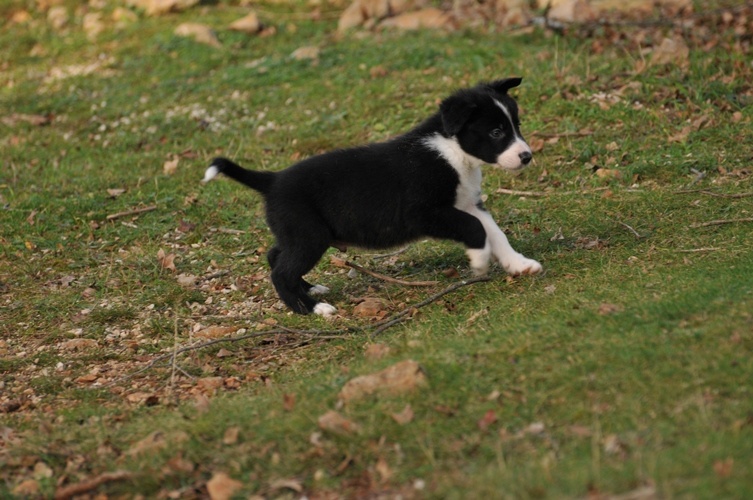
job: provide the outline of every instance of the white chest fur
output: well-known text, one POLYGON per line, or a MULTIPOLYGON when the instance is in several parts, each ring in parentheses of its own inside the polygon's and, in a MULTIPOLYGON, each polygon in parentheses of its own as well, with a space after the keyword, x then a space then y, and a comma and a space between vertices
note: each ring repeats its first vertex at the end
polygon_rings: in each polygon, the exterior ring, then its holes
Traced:
POLYGON ((466 212, 472 212, 477 206, 481 199, 482 161, 465 153, 454 138, 447 138, 437 134, 424 141, 425 145, 435 151, 446 160, 457 173, 459 178, 459 183, 456 190, 456 198, 455 207, 466 212))

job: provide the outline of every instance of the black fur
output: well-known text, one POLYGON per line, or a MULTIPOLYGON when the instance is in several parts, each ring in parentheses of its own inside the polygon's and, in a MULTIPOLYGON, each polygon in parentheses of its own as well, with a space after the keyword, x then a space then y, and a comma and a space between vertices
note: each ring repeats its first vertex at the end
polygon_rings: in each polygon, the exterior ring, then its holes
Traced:
MULTIPOLYGON (((438 136, 455 141, 467 155, 492 164, 517 139, 522 140, 518 126, 518 111, 515 102, 506 92, 521 83, 521 78, 510 78, 459 91, 443 101, 438 112, 410 131, 386 142, 335 151, 306 159, 280 172, 258 172, 247 170, 224 158, 215 158, 210 167, 262 193, 266 202, 266 219, 277 241, 268 254, 272 281, 281 299, 296 313, 311 313, 318 302, 307 293, 313 287, 302 278, 315 265, 329 246, 348 245, 369 248, 388 248, 424 237, 450 239, 463 243, 468 249, 483 249, 487 241, 487 234, 479 218, 457 207, 460 175, 448 160, 427 144, 428 139, 438 136), (495 104, 493 99, 503 104, 508 113, 495 104)), ((530 162, 530 149, 520 154, 520 167, 530 162)))

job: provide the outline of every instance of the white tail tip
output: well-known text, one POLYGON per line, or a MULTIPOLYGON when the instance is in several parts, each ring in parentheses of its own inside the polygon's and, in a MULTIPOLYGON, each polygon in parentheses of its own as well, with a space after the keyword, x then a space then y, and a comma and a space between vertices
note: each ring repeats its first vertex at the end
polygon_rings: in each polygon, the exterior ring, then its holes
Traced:
POLYGON ((212 165, 206 170, 202 183, 206 183, 210 181, 218 175, 219 171, 219 170, 216 166, 212 165))

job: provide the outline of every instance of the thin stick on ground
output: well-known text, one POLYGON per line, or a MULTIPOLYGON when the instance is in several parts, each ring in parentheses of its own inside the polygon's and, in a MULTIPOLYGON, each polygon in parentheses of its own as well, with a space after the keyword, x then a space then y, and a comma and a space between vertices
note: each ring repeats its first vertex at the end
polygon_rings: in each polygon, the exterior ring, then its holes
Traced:
POLYGON ((308 342, 316 340, 331 340, 349 338, 348 333, 353 333, 357 331, 364 331, 370 328, 375 329, 369 334, 372 338, 382 333, 389 328, 406 320, 409 314, 436 301, 442 297, 461 288, 478 283, 490 281, 492 277, 486 276, 481 276, 455 283, 441 291, 430 296, 417 304, 411 305, 387 319, 376 323, 367 328, 358 328, 348 327, 333 331, 307 330, 300 330, 282 326, 275 329, 249 333, 233 337, 227 337, 215 339, 180 348, 175 348, 170 352, 156 357, 143 367, 136 371, 105 384, 104 387, 111 387, 117 384, 133 378, 149 370, 165 360, 172 360, 174 374, 177 356, 184 353, 202 349, 223 343, 232 343, 254 338, 267 337, 282 334, 289 334, 300 335, 303 339, 295 346, 301 346, 308 342))
POLYGON ((82 495, 89 492, 106 483, 116 481, 130 479, 134 475, 128 471, 115 471, 113 472, 107 472, 80 482, 62 487, 57 489, 54 496, 55 500, 66 500, 76 496, 82 495))
POLYGON ((739 199, 753 196, 753 192, 739 193, 719 193, 703 189, 688 189, 675 192, 678 194, 689 194, 694 193, 706 195, 714 197, 733 199, 739 199))
POLYGON ((436 281, 407 281, 395 278, 372 271, 352 262, 337 258, 332 258, 332 263, 339 267, 349 267, 357 271, 386 282, 407 286, 423 287, 428 286, 434 286, 439 283, 436 281))
POLYGON ((106 218, 107 221, 110 221, 129 216, 134 215, 138 215, 147 212, 153 211, 157 209, 157 205, 151 205, 149 206, 143 207, 108 215, 106 218))
POLYGON ((707 227, 711 226, 728 224, 741 223, 753 222, 753 218, 735 218, 737 219, 732 219, 714 220, 702 223, 693 224, 689 227, 694 228, 707 227))
POLYGON ((434 302, 440 298, 461 288, 478 283, 483 282, 490 281, 492 277, 486 276, 481 276, 461 281, 454 284, 416 304, 409 307, 387 319, 373 325, 376 329, 370 335, 372 339, 389 328, 405 320, 405 316, 413 311, 421 308, 434 302))

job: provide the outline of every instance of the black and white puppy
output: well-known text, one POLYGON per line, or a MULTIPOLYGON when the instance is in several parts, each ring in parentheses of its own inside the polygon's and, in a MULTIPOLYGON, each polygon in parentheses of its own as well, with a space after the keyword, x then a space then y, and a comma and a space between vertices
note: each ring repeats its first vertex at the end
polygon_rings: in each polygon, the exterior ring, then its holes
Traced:
POLYGON ((509 78, 458 91, 441 102, 438 112, 410 131, 386 142, 335 151, 306 159, 280 172, 260 172, 247 170, 224 158, 215 159, 205 173, 204 183, 222 173, 258 191, 265 197, 267 222, 277 241, 268 254, 272 282, 283 302, 297 313, 314 313, 326 316, 336 313, 334 307, 311 297, 329 290, 325 287, 311 285, 303 279, 330 246, 350 245, 374 249, 392 247, 424 237, 451 239, 465 244, 473 273, 486 274, 491 258, 512 275, 539 273, 543 266, 513 250, 505 235, 481 203, 481 165, 487 164, 510 171, 522 169, 532 160, 532 152, 519 131, 518 108, 508 90, 519 85, 522 78, 509 78))

